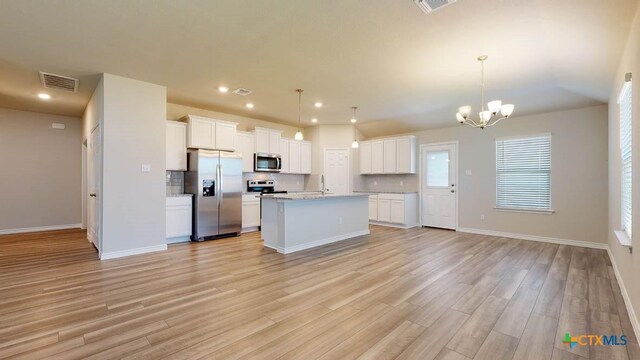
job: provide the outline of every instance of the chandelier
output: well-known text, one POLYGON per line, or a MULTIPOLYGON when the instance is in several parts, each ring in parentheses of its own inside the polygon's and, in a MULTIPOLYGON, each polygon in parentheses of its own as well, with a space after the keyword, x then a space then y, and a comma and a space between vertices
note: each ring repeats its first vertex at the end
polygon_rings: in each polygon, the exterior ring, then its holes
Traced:
POLYGON ((481 110, 478 114, 479 118, 477 122, 470 118, 471 110, 471 106, 466 105, 459 108, 456 117, 459 123, 482 129, 496 124, 500 121, 509 117, 513 112, 514 108, 514 104, 504 104, 504 106, 500 100, 494 100, 487 103, 487 110, 485 110, 485 99, 484 92, 485 88, 484 77, 484 62, 489 57, 486 55, 481 55, 476 59, 481 62, 481 110), (498 117, 496 116, 499 111, 502 116, 498 117))

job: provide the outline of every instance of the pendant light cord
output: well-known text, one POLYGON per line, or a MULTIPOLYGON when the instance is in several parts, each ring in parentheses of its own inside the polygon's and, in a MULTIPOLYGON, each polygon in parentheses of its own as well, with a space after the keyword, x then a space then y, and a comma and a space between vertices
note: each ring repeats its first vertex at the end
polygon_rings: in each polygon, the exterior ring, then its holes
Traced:
POLYGON ((299 89, 295 90, 297 91, 299 95, 298 98, 298 112, 299 128, 301 128, 301 98, 303 90, 304 89, 299 89))
POLYGON ((484 71, 484 60, 481 60, 481 110, 484 111, 485 97, 485 90, 484 71))

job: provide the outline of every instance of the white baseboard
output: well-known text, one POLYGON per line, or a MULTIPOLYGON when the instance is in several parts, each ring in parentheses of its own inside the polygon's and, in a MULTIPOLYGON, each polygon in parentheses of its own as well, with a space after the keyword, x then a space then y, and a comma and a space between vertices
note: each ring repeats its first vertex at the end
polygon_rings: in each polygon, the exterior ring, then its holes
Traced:
POLYGON ((191 237, 189 236, 177 236, 179 237, 166 238, 167 244, 169 244, 182 243, 191 241, 191 237))
POLYGON ((356 237, 370 234, 368 229, 353 232, 332 237, 318 240, 312 242, 294 246, 282 248, 269 246, 265 244, 264 246, 275 250, 283 254, 287 254, 312 248, 336 242, 345 240, 356 237))
POLYGON ((618 284, 620 288, 621 292, 632 326, 636 339, 640 342, 640 324, 637 317, 628 294, 626 287, 622 279, 618 269, 617 264, 613 255, 607 246, 607 252, 611 262, 618 284))
POLYGON ((104 252, 100 254, 100 260, 105 260, 119 258, 129 256, 142 254, 160 251, 165 251, 168 249, 166 244, 158 245, 140 248, 111 252, 104 252))
POLYGON ((407 225, 391 223, 375 221, 371 220, 368 222, 372 225, 375 225, 388 227, 404 229, 408 229, 411 228, 419 226, 417 224, 413 225, 407 225))
POLYGON ((255 232, 259 231, 259 227, 257 226, 251 226, 253 227, 248 227, 242 228, 241 233, 246 233, 255 232))
POLYGON ((38 232, 55 230, 72 229, 76 228, 80 229, 82 225, 80 224, 67 224, 63 225, 57 225, 37 227, 22 228, 10 229, 3 229, 5 230, 0 229, 0 235, 12 234, 21 233, 38 232))
POLYGON ((608 249, 608 244, 597 243, 575 240, 555 238, 545 237, 533 235, 522 234, 502 232, 482 229, 464 228, 458 228, 456 231, 460 232, 477 234, 510 238, 525 240, 544 242, 565 245, 577 246, 604 250, 608 249))

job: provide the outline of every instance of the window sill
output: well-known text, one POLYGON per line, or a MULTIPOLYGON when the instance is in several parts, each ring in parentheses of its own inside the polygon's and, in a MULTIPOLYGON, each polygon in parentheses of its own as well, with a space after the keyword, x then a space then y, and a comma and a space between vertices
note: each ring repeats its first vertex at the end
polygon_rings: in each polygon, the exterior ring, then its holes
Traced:
POLYGON ((628 248, 631 252, 632 246, 631 240, 625 231, 621 230, 617 231, 613 231, 617 239, 621 246, 628 248))
POLYGON ((546 210, 526 209, 516 208, 512 208, 494 207, 494 210, 498 211, 507 212, 526 213, 535 214, 546 215, 550 215, 552 214, 556 211, 552 209, 546 210))

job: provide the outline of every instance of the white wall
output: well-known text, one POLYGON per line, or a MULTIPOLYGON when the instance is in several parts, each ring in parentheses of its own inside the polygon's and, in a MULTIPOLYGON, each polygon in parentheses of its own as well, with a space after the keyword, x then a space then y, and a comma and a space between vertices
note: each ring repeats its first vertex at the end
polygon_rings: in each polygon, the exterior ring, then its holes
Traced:
POLYGON ((165 133, 166 107, 166 87, 160 86, 104 73, 101 84, 104 98, 104 110, 102 128, 103 145, 102 211, 102 250, 101 257, 126 255, 135 252, 157 249, 166 246, 165 235, 165 133), (142 164, 149 164, 152 170, 147 173, 141 171, 142 164))
POLYGON ((80 118, 53 115, 0 108, 0 175, 0 233, 8 233, 27 228, 67 226, 79 226, 82 220, 81 203, 81 122, 80 118), (65 130, 56 130, 51 127, 52 122, 66 124, 65 130))
MULTIPOLYGON (((602 244, 606 244, 607 191, 607 105, 521 117, 516 116, 493 127, 482 130, 464 126, 459 126, 413 133, 421 144, 449 141, 459 141, 459 227, 567 240, 583 241, 602 244), (494 211, 495 201, 495 139, 500 137, 521 136, 543 133, 552 133, 552 206, 556 213, 549 215, 494 211), (464 175, 467 168, 473 172, 471 176, 464 175), (480 220, 480 214, 485 214, 485 221, 480 220)), ((389 179, 387 175, 377 176, 361 176, 366 187, 371 188, 372 181, 377 181, 385 187, 397 187, 395 183, 404 179, 405 184, 404 191, 418 191, 419 184, 415 175, 393 175, 389 179)), ((381 191, 385 190, 378 187, 372 190, 381 191)))
POLYGON ((607 235, 609 248, 615 265, 621 277, 620 282, 625 299, 634 309, 630 314, 636 333, 640 333, 640 327, 638 326, 640 311, 640 284, 636 278, 640 271, 640 253, 636 248, 633 254, 620 245, 613 232, 620 229, 621 220, 620 185, 621 180, 620 176, 621 170, 619 143, 619 108, 617 104, 617 99, 623 84, 625 73, 631 72, 633 76, 633 128, 632 152, 633 186, 632 193, 633 211, 632 209, 633 244, 640 244, 640 135, 640 110, 640 7, 638 7, 621 61, 614 79, 614 85, 609 101, 609 171, 608 228, 607 235))

